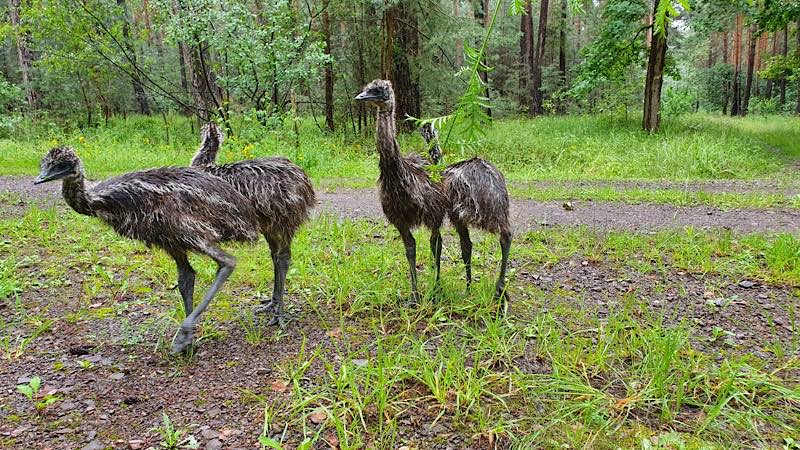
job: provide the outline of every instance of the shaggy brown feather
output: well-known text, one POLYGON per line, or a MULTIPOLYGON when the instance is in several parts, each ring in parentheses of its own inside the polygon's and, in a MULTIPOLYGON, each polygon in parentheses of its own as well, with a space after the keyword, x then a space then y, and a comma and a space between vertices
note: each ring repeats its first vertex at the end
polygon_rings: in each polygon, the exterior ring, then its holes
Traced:
POLYGON ((447 199, 440 183, 432 181, 424 167, 425 163, 418 155, 402 156, 396 139, 395 108, 395 98, 391 83, 387 80, 375 80, 366 86, 356 99, 367 102, 377 109, 376 130, 377 147, 380 155, 379 164, 380 173, 379 180, 380 201, 387 220, 397 228, 403 240, 409 265, 413 296, 418 297, 416 269, 416 244, 411 231, 420 225, 424 225, 431 230, 431 247, 435 261, 436 279, 438 283, 441 252, 441 239, 440 230, 447 208, 447 199))
POLYGON ((178 268, 178 282, 187 316, 173 344, 173 352, 182 352, 192 343, 195 325, 215 294, 234 269, 236 262, 235 258, 220 249, 218 243, 228 241, 254 242, 257 238, 258 223, 250 202, 222 179, 195 169, 167 167, 128 173, 87 187, 82 164, 72 148, 58 147, 49 151, 40 164, 41 170, 37 183, 61 179, 63 196, 68 204, 78 213, 99 218, 111 226, 119 234, 163 249, 173 257, 178 268), (194 272, 187 259, 188 250, 204 254, 215 260, 219 267, 215 280, 200 305, 193 309, 194 272))
MULTIPOLYGON (((471 259, 472 247, 468 227, 473 226, 499 235, 502 255, 500 272, 496 285, 495 296, 507 299, 508 295, 505 286, 505 279, 512 236, 509 217, 510 202, 505 179, 502 173, 491 163, 480 158, 474 158, 447 166, 442 175, 444 190, 448 200, 448 217, 458 232, 468 285, 471 283, 471 259)), ((437 130, 427 123, 420 132, 428 148, 431 159, 438 164, 442 157, 442 153, 437 141, 437 130)))
POLYGON ((290 264, 292 240, 296 232, 309 218, 310 211, 316 205, 316 196, 310 181, 302 169, 284 157, 260 158, 219 165, 215 163, 217 153, 224 139, 222 131, 215 123, 209 122, 202 128, 202 142, 192 161, 192 166, 224 179, 249 200, 256 214, 260 230, 270 246, 274 270, 274 282, 272 298, 263 306, 262 311, 274 311, 273 323, 282 322, 283 300, 286 274, 290 264))

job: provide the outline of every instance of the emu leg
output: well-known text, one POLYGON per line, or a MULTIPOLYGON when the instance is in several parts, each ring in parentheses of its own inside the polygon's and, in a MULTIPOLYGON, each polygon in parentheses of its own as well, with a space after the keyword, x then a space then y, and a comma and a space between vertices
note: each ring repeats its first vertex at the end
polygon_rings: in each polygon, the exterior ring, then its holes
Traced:
POLYGON ((508 231, 502 231, 500 235, 500 239, 502 258, 500 269, 500 273, 496 285, 495 298, 502 299, 504 302, 508 300, 508 295, 505 289, 505 281, 508 261, 511 243, 511 233, 508 231))
POLYGON ((208 306, 214 296, 224 283, 233 271, 236 265, 236 260, 233 256, 226 253, 214 244, 207 244, 204 253, 212 258, 219 266, 212 284, 201 302, 186 318, 182 323, 177 335, 173 342, 172 350, 173 354, 181 353, 187 349, 192 342, 194 337, 194 329, 199 317, 208 306))
POLYGON ((290 245, 291 239, 285 240, 282 244, 271 239, 267 239, 270 246, 273 261, 274 275, 274 284, 272 298, 259 309, 259 313, 273 312, 273 317, 268 324, 268 326, 276 325, 285 326, 285 319, 283 311, 283 299, 285 292, 285 282, 287 274, 291 261, 291 249, 290 245))
POLYGON ((419 294, 417 288, 416 257, 416 242, 411 232, 408 228, 402 228, 398 227, 398 230, 404 243, 406 256, 409 264, 413 301, 419 301, 419 294))
POLYGON ((460 222, 452 222, 459 236, 462 258, 465 267, 467 288, 471 287, 472 277, 472 268, 471 264, 472 244, 467 226, 460 222))
POLYGON ((178 288, 182 297, 186 316, 188 317, 191 313, 193 309, 193 299, 195 279, 196 272, 189 263, 186 252, 177 252, 172 254, 171 255, 176 262, 178 273, 178 288))
POLYGON ((435 282, 438 287, 440 276, 440 267, 442 248, 442 238, 440 232, 441 231, 437 228, 431 230, 430 244, 433 256, 435 263, 435 273, 436 277, 435 282))

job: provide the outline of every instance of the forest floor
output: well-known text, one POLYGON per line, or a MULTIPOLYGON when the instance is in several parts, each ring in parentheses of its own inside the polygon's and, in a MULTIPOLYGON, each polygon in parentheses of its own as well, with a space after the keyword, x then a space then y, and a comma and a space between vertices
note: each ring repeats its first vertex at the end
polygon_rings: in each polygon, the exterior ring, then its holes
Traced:
MULTIPOLYGON (((517 235, 512 252, 509 312, 504 316, 490 297, 497 262, 495 237, 477 233, 475 270, 481 281, 466 295, 455 235, 447 230, 440 292, 431 295, 426 245, 418 245, 425 300, 410 305, 401 244, 382 216, 375 189, 325 188, 316 216, 297 239, 287 302, 294 319, 283 329, 267 328, 252 310, 270 288, 271 272, 265 246, 233 248, 241 263, 224 292, 205 315, 197 352, 187 357, 168 355, 170 338, 182 314, 169 258, 121 239, 95 221, 72 213, 59 199, 59 185, 32 186, 32 177, 0 177, 0 255, 0 296, 11 300, 0 304, 0 394, 0 448, 154 448, 174 442, 177 448, 257 448, 278 443, 284 448, 490 449, 497 448, 719 448, 779 447, 800 439, 800 336, 796 314, 800 301, 800 208, 723 208, 706 205, 513 199, 512 217, 517 235), (44 385, 32 401, 16 390, 38 376, 44 385)), ((772 180, 681 184, 681 190, 795 196, 797 187, 772 180)), ((669 189, 673 183, 608 183, 607 188, 669 189)), ((196 258, 199 291, 208 285, 214 267, 196 258)), ((527 185, 546 189, 552 182, 527 185)))
MULTIPOLYGON (((69 131, 31 126, 0 142, 0 449, 77 449, 220 448, 448 450, 465 449, 600 448, 673 449, 800 448, 800 180, 800 129, 797 118, 780 116, 736 118, 696 115, 667 121, 661 133, 641 133, 637 122, 590 116, 500 120, 489 130, 479 153, 497 164, 509 179, 514 227, 507 312, 492 297, 499 255, 496 236, 474 232, 474 286, 466 292, 457 235, 445 226, 441 284, 434 290, 427 231, 416 231, 422 301, 410 303, 408 273, 400 239, 382 215, 376 193, 377 159, 370 138, 322 134, 305 121, 299 135, 240 122, 219 156, 224 161, 279 154, 296 161, 314 180, 320 202, 312 220, 295 237, 286 303, 292 319, 285 328, 267 327, 254 310, 271 292, 272 267, 267 244, 227 246, 238 259, 238 267, 202 319, 196 350, 190 355, 170 356, 170 341, 183 316, 172 260, 160 251, 120 238, 97 220, 75 214, 60 200, 58 184, 31 185, 42 152, 62 141, 75 146, 92 178, 148 167, 187 164, 196 146, 196 130, 182 117, 167 117, 168 131, 159 118, 131 116, 97 128, 69 131)), ((198 294, 208 287, 216 268, 209 260, 193 256, 198 294)), ((405 134, 399 140, 403 149, 421 149, 419 136, 405 134)))

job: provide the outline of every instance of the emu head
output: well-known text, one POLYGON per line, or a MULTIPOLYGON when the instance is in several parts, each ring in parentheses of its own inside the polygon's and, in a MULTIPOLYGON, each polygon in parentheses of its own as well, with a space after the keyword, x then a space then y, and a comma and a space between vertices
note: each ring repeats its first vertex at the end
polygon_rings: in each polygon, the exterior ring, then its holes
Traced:
POLYGON ((378 79, 371 82, 364 88, 362 92, 355 97, 355 100, 365 102, 375 107, 381 111, 393 112, 394 110, 395 97, 391 82, 387 80, 378 79))
POLYGON ((80 160, 74 150, 70 147, 64 147, 52 148, 42 159, 40 163, 40 175, 34 180, 34 184, 38 184, 50 181, 81 176, 82 168, 80 160))
POLYGON ((438 164, 442 157, 442 152, 438 142, 438 131, 429 123, 425 123, 420 129, 420 133, 426 145, 429 154, 434 164, 438 164))

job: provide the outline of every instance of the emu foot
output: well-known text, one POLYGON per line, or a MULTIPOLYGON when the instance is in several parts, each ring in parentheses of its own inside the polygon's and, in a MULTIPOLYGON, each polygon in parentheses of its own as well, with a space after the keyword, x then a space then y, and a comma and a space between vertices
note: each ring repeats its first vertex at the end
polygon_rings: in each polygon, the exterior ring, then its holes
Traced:
POLYGON ((259 314, 272 314, 273 316, 266 325, 271 326, 277 325, 281 328, 285 327, 288 321, 288 319, 283 309, 283 303, 279 300, 273 299, 268 302, 262 303, 262 305, 257 308, 256 313, 259 314))
POLYGON ((192 345, 194 341, 194 324, 182 324, 173 340, 172 347, 172 354, 175 355, 186 352, 192 345))
POLYGON ((509 307, 510 297, 506 288, 502 288, 502 289, 498 287, 494 295, 494 300, 500 300, 501 304, 502 311, 504 314, 507 313, 508 307, 509 307))

